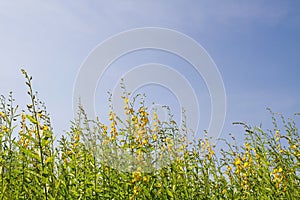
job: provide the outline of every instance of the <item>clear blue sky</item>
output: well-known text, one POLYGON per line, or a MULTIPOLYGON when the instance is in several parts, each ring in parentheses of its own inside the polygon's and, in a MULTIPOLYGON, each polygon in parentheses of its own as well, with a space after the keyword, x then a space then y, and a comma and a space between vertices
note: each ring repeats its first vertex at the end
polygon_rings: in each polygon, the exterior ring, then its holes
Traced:
MULTIPOLYGON (((40 98, 45 101, 57 134, 61 135, 63 130, 68 129, 73 114, 72 107, 72 92, 77 73, 82 63, 92 49, 109 37, 127 29, 153 26, 173 29, 181 32, 193 38, 206 49, 216 64, 223 78, 226 90, 227 100, 227 114, 222 137, 227 137, 228 133, 233 131, 238 135, 241 129, 232 127, 231 123, 235 121, 244 121, 257 126, 261 122, 267 126, 271 123, 266 107, 289 116, 300 111, 300 3, 296 1, 201 1, 148 1, 144 0, 128 1, 119 0, 105 1, 41 1, 35 0, 21 1, 0 1, 0 94, 7 95, 9 91, 13 91, 18 103, 24 105, 26 101, 26 88, 20 69, 25 68, 34 78, 34 87, 39 93, 40 98)), ((207 94, 197 94, 204 97, 200 108, 206 112, 207 94)), ((197 79, 191 75, 191 85, 204 84, 201 78, 197 79)), ((106 99, 105 92, 98 91, 96 97, 106 99)), ((121 63, 129 66, 131 61, 127 58, 126 63, 121 63)))

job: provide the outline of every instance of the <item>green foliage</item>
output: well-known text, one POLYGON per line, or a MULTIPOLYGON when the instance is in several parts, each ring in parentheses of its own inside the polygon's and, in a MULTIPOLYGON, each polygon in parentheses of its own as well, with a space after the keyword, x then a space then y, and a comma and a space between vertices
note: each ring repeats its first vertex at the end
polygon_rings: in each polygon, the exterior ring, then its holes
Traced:
POLYGON ((177 127, 170 114, 170 119, 166 122, 159 121, 156 114, 152 112, 152 123, 142 100, 137 109, 134 109, 136 98, 132 103, 128 99, 128 94, 124 93, 125 112, 127 119, 123 121, 116 116, 111 108, 108 118, 111 124, 105 125, 97 120, 93 121, 88 120, 83 109, 79 108, 78 115, 66 136, 62 136, 55 145, 50 119, 45 106, 33 92, 31 84, 32 78, 23 70, 28 88, 28 94, 31 100, 26 109, 19 112, 11 93, 7 99, 2 95, 0 99, 0 199, 7 199, 177 199, 300 199, 300 160, 299 135, 298 130, 293 120, 286 121, 280 116, 284 125, 284 130, 279 130, 276 120, 277 115, 271 112, 274 123, 274 130, 266 132, 260 127, 252 128, 244 124, 246 138, 244 145, 236 145, 227 141, 223 144, 225 148, 216 156, 214 148, 207 138, 197 140, 190 144, 185 141, 185 128, 181 129, 177 127), (163 164, 161 168, 154 170, 149 163, 163 164), (119 155, 128 156, 128 164, 119 159, 119 155), (120 166, 125 166, 132 170, 125 171, 118 170, 120 166))

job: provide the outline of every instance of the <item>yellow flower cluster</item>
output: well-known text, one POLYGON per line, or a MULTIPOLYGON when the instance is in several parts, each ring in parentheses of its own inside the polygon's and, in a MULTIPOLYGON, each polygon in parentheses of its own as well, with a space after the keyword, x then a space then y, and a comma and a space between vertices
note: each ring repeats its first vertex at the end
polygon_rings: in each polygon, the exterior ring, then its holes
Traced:
POLYGON ((137 171, 132 172, 132 179, 130 183, 132 186, 133 184, 133 194, 130 199, 132 199, 139 194, 140 190, 142 189, 137 186, 139 185, 141 181, 147 182, 148 180, 148 179, 147 175, 142 173, 142 169, 143 168, 139 167, 135 170, 137 171))
POLYGON ((118 136, 117 127, 116 114, 114 112, 110 111, 109 116, 109 120, 111 121, 110 128, 110 139, 111 141, 115 141, 117 136, 118 136))
POLYGON ((2 112, 0 110, 0 116, 1 118, 5 118, 6 115, 2 112))
POLYGON ((6 133, 10 130, 4 125, 3 126, 2 124, 1 129, 4 133, 6 133))
POLYGON ((31 138, 33 132, 31 131, 33 130, 28 129, 28 127, 26 125, 26 116, 24 112, 22 112, 21 117, 21 130, 19 131, 20 137, 21 135, 19 142, 19 144, 24 146, 26 148, 29 146, 30 140, 29 138, 31 138), (27 131, 27 135, 28 136, 24 135, 27 131), (26 130, 27 128, 28 130, 28 131, 26 130))
MULTIPOLYGON (((253 163, 252 156, 250 152, 251 149, 248 143, 244 143, 245 151, 242 156, 240 155, 239 155, 235 158, 233 163, 235 167, 235 172, 234 172, 236 175, 241 181, 241 187, 245 190, 249 190, 251 186, 249 180, 254 171, 253 170, 253 163)), ((228 170, 227 174, 228 173, 231 171, 231 167, 229 165, 227 168, 228 170)))
POLYGON ((272 179, 273 177, 273 182, 275 182, 275 185, 278 190, 280 186, 283 179, 283 170, 280 166, 279 168, 275 168, 271 174, 272 179))

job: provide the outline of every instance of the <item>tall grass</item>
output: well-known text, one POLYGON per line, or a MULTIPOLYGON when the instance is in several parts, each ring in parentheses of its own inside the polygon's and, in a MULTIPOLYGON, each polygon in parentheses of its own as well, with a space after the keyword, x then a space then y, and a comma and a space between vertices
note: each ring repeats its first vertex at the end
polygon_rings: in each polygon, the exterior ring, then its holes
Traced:
POLYGON ((173 122, 171 114, 169 120, 161 122, 155 113, 149 113, 142 100, 138 102, 138 98, 130 102, 126 93, 124 93, 124 111, 127 117, 123 121, 114 114, 112 106, 108 117, 111 124, 104 124, 96 120, 92 121, 87 118, 83 109, 79 107, 78 116, 73 122, 67 135, 61 137, 55 146, 52 126, 45 106, 33 91, 31 82, 32 78, 23 70, 26 81, 30 101, 26 109, 20 111, 11 94, 6 98, 1 95, 0 102, 0 199, 7 199, 300 199, 300 163, 299 132, 293 120, 286 121, 282 116, 272 113, 275 130, 265 131, 260 127, 251 127, 241 124, 245 129, 245 141, 243 145, 235 145, 233 141, 224 141, 217 144, 225 146, 216 157, 215 148, 209 142, 208 138, 198 139, 191 143, 185 141, 186 127, 180 128, 173 122), (285 128, 280 131, 276 121, 279 117, 283 123, 285 128))

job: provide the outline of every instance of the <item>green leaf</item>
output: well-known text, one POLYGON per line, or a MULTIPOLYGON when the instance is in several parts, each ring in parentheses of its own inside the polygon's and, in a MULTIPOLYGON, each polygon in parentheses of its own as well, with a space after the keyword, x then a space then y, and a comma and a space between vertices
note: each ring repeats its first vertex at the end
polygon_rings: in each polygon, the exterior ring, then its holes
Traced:
POLYGON ((168 189, 166 189, 168 195, 173 198, 174 197, 172 192, 168 189))
POLYGON ((37 120, 31 116, 27 114, 26 117, 26 118, 30 120, 30 122, 34 123, 32 124, 37 124, 37 120))
POLYGON ((24 153, 30 157, 34 158, 40 162, 41 162, 41 159, 39 155, 30 150, 28 150, 21 146, 19 146, 20 150, 24 153))

